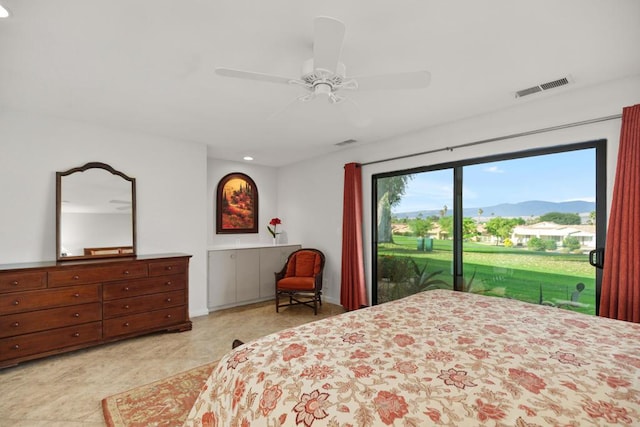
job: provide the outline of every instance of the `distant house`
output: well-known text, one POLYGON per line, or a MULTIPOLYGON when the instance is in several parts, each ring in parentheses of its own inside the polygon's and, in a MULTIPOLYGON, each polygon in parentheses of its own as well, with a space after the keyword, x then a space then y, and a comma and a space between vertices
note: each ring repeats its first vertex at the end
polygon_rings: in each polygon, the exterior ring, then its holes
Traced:
POLYGON ((550 222, 541 222, 536 224, 516 226, 513 231, 511 240, 516 244, 526 246, 528 242, 531 238, 536 237, 545 240, 551 240, 555 241, 558 247, 562 247, 563 239, 570 236, 577 238, 584 249, 595 249, 595 225, 563 225, 550 222))

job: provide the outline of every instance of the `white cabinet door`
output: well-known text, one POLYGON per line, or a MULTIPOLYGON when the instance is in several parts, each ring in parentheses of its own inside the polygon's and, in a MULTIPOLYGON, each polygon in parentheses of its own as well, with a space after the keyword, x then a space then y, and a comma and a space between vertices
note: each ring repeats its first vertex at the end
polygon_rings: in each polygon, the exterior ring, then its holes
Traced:
POLYGON ((260 298, 275 297, 275 278, 274 273, 282 270, 289 255, 293 252, 301 247, 300 245, 293 245, 289 246, 280 246, 268 248, 260 248, 260 298))
POLYGON ((209 251, 208 278, 208 306, 209 308, 231 304, 236 302, 236 250, 218 250, 216 251, 209 251))
POLYGON ((260 249, 240 249, 236 251, 237 255, 236 262, 236 302, 256 300, 260 297, 259 279, 260 253, 260 249))
POLYGON ((208 306, 209 310, 224 308, 269 299, 275 297, 275 282, 274 273, 281 270, 290 254, 301 247, 300 245, 282 246, 240 249, 208 250, 208 306))

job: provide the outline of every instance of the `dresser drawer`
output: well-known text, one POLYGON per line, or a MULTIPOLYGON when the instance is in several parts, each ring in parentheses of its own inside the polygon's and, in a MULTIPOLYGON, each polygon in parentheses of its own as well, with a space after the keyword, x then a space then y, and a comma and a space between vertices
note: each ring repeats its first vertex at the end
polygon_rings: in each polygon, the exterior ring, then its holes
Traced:
POLYGON ((161 329, 164 327, 184 322, 187 320, 186 311, 186 306, 181 306, 172 308, 121 317, 105 320, 103 326, 103 335, 105 339, 134 333, 149 330, 149 331, 161 329))
POLYGON ((106 284, 103 287, 103 301, 157 293, 179 290, 184 290, 186 287, 186 279, 185 275, 175 275, 171 276, 166 276, 128 281, 124 281, 106 284))
POLYGON ((100 285, 91 285, 75 286, 57 289, 21 292, 6 294, 0 294, 0 315, 4 315, 42 309, 75 305, 96 302, 100 302, 100 285))
POLYGON ((98 321, 102 320, 102 307, 100 303, 92 303, 73 306, 28 312, 3 316, 0 316, 0 338, 41 331, 45 330, 98 321))
POLYGON ((109 318, 126 315, 139 313, 171 307, 185 305, 185 291, 176 291, 170 292, 140 296, 131 298, 127 298, 109 301, 104 303, 104 317, 109 318))
POLYGON ((177 259, 175 260, 170 260, 159 262, 153 262, 149 263, 149 276, 159 276, 185 273, 187 268, 187 260, 177 259))
POLYGON ((148 274, 147 263, 128 263, 130 264, 116 266, 66 269, 49 272, 48 281, 49 287, 54 287, 65 286, 89 283, 94 283, 111 281, 134 278, 146 277, 148 274))
POLYGON ((47 284, 47 272, 33 272, 31 273, 0 273, 0 293, 12 292, 45 288, 47 284))
POLYGON ((19 358, 49 351, 83 344, 100 340, 102 336, 102 322, 94 322, 86 324, 51 330, 18 336, 0 339, 0 360, 7 360, 19 358))

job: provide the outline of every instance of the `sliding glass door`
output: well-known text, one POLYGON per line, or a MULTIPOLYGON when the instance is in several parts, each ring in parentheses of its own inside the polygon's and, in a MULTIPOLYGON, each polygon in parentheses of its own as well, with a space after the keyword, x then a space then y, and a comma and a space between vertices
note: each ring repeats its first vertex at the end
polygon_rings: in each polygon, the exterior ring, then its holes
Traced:
POLYGON ((453 289, 453 250, 451 237, 453 213, 453 170, 446 169, 379 177, 374 183, 376 195, 377 275, 377 302, 381 303, 397 299, 420 291, 441 288, 453 289))
POLYGON ((375 258, 373 295, 374 302, 381 303, 423 290, 446 288, 511 298, 593 314, 597 311, 600 271, 589 264, 591 252, 604 245, 605 203, 605 140, 554 148, 517 153, 374 176, 373 185, 377 202, 373 212, 376 219, 374 254, 375 258))

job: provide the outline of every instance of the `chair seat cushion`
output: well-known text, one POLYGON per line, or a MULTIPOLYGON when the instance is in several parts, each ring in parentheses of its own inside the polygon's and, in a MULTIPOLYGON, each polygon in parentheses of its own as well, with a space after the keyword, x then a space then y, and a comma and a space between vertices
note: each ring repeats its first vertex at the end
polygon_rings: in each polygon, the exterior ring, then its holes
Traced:
POLYGON ((314 291, 314 277, 287 277, 282 279, 277 282, 277 288, 280 290, 305 290, 314 291))

